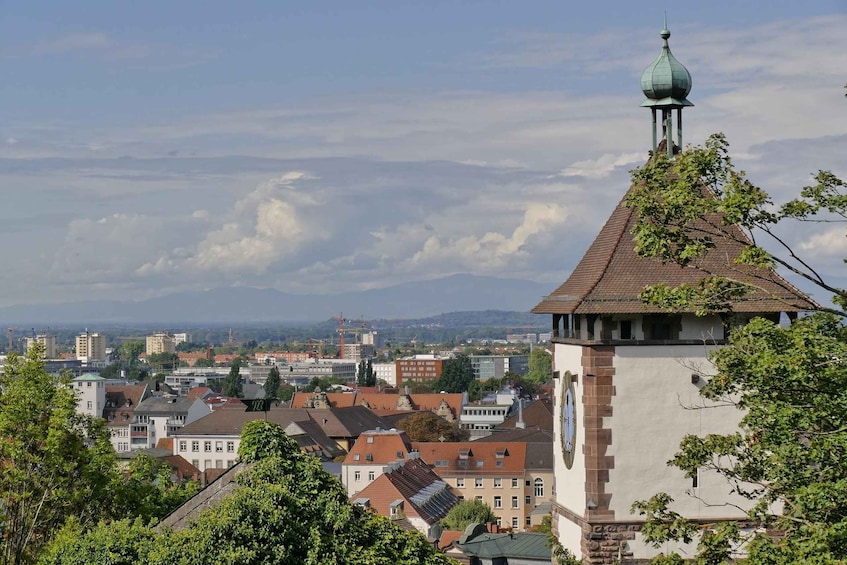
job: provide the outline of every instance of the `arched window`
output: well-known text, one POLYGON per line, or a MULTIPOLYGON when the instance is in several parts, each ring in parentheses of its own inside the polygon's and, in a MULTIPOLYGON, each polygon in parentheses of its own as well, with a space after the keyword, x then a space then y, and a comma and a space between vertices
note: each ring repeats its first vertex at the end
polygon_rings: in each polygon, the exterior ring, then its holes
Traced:
POLYGON ((534 495, 536 498, 544 496, 544 483, 542 478, 536 478, 534 481, 534 495))

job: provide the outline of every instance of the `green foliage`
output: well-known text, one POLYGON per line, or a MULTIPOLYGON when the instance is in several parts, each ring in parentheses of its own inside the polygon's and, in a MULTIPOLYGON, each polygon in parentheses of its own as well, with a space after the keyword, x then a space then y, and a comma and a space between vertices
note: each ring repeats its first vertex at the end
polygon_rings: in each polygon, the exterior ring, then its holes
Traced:
POLYGON ((2 464, 0 483, 0 562, 12 564, 28 562, 36 556, 58 527, 70 516, 76 516, 82 524, 92 524, 104 515, 110 505, 111 495, 108 487, 116 478, 114 470, 114 455, 104 421, 80 415, 76 411, 76 398, 67 378, 57 378, 47 373, 42 360, 43 348, 38 346, 31 349, 25 359, 12 354, 7 358, 0 380, 0 460, 2 464))
POLYGON ((137 517, 147 521, 164 517, 200 491, 199 483, 193 480, 185 482, 172 481, 172 468, 164 461, 139 452, 130 462, 126 474, 121 476, 112 488, 115 495, 115 508, 111 515, 122 517, 137 517))
MULTIPOLYGON (((701 259, 718 239, 732 241, 744 248, 735 264, 757 267, 780 266, 832 295, 835 307, 821 309, 839 315, 847 315, 847 290, 830 284, 812 266, 797 255, 780 233, 787 223, 806 222, 847 223, 847 196, 844 181, 829 172, 821 171, 814 177, 814 184, 803 188, 799 197, 776 207, 769 194, 749 181, 744 172, 735 169, 729 156, 728 144, 723 134, 714 134, 703 145, 678 153, 672 161, 664 153, 657 153, 646 165, 632 172, 633 187, 626 204, 637 209, 638 219, 634 232, 637 254, 700 269, 706 279, 700 285, 674 289, 663 286, 650 287, 643 298, 672 310, 683 304, 696 307, 700 314, 727 310, 732 301, 757 288, 753 280, 715 275, 701 259), (782 254, 770 254, 760 243, 760 239, 771 244, 782 254)), ((781 290, 795 293, 800 299, 799 291, 789 286, 781 290)))
POLYGON ((451 423, 429 411, 418 411, 398 422, 397 426, 406 432, 411 441, 428 442, 435 442, 442 441, 453 442, 466 441, 469 436, 467 430, 461 430, 457 422, 451 423))
POLYGON ((115 523, 114 533, 102 525, 86 533, 59 536, 49 552, 49 565, 101 563, 156 565, 192 565, 196 563, 233 564, 328 564, 375 565, 403 564, 446 565, 453 562, 433 548, 419 533, 405 531, 369 510, 351 505, 340 482, 322 470, 319 460, 302 452, 276 425, 253 420, 246 426, 242 437, 240 457, 252 464, 238 476, 239 488, 231 495, 198 515, 188 527, 178 532, 153 530, 136 521, 115 523))
POLYGON ((132 340, 132 341, 124 341, 118 349, 118 355, 121 361, 125 363, 127 367, 131 368, 136 366, 139 360, 139 356, 145 349, 145 342, 132 340))
POLYGON ((454 358, 445 360, 442 367, 442 374, 438 382, 438 390, 450 393, 456 393, 465 392, 469 389, 470 382, 474 379, 472 365, 469 356, 462 354, 458 354, 454 358))
POLYGON ((281 382, 280 373, 277 367, 275 366, 270 369, 268 377, 264 385, 265 398, 276 398, 279 387, 281 382))
POLYGON ((497 516, 489 506, 480 500, 474 499, 472 500, 463 500, 451 508, 447 515, 442 519, 441 524, 446 530, 459 530, 463 531, 469 525, 473 523, 483 524, 494 523, 497 521, 497 516))
POLYGON ((163 352, 149 355, 147 359, 148 364, 155 370, 172 370, 179 366, 180 361, 178 355, 174 353, 163 352))
POLYGON ((333 385, 342 384, 346 384, 346 381, 340 377, 334 376, 329 376, 327 377, 316 377, 312 378, 308 385, 302 390, 305 392, 313 392, 319 388, 320 390, 325 392, 330 390, 333 385))
MULTIPOLYGON (((738 433, 726 435, 686 436, 671 463, 693 477, 700 469, 713 470, 726 478, 734 492, 757 502, 749 512, 749 520, 763 528, 774 528, 785 532, 780 540, 755 535, 749 547, 751 563, 776 563, 801 562, 814 556, 821 563, 847 559, 847 439, 847 330, 835 316, 815 313, 786 327, 758 318, 731 333, 731 345, 712 353, 716 373, 700 393, 712 400, 735 403, 744 412, 738 433), (785 506, 782 514, 771 514, 768 504, 777 502, 785 506)), ((706 528, 699 543, 704 562, 716 562, 742 540, 751 539, 741 535, 734 524, 706 528)), ((667 529, 657 527, 654 539, 679 538, 683 528, 674 526, 669 514, 653 511, 667 529)), ((637 503, 634 509, 645 515, 646 503, 637 503)), ((645 538, 653 530, 644 528, 645 538)))
POLYGON ((286 383, 282 383, 278 388, 276 397, 282 402, 287 402, 291 400, 295 392, 295 387, 291 385, 286 383))
POLYGON ((530 354, 528 361, 529 371, 524 377, 524 379, 537 385, 542 385, 548 383, 552 378, 552 355, 547 351, 541 348, 534 348, 530 354))
MULTIPOLYGON (((657 545, 668 539, 699 539, 697 563, 724 563, 732 551, 745 543, 750 565, 792 563, 830 563, 847 561, 847 394, 847 331, 843 323, 847 310, 847 291, 829 283, 776 232, 787 223, 816 222, 835 224, 847 222, 847 198, 844 181, 825 171, 818 172, 812 185, 802 189, 799 197, 775 207, 769 195, 733 168, 724 136, 715 134, 704 145, 680 153, 672 162, 660 154, 632 175, 636 188, 627 204, 638 207, 639 220, 634 232, 639 254, 701 269, 705 276, 699 285, 679 288, 650 287, 642 297, 671 310, 693 307, 699 314, 728 310, 728 305, 756 286, 752 283, 712 276, 698 261, 718 237, 737 241, 744 249, 735 263, 759 267, 783 267, 833 296, 834 307, 818 307, 818 313, 797 320, 787 327, 759 318, 731 331, 729 345, 712 353, 714 372, 700 394, 711 401, 736 405, 743 413, 738 432, 726 435, 686 436, 671 463, 693 478, 700 470, 714 471, 728 480, 730 491, 752 502, 747 519, 753 530, 732 522, 694 526, 670 510, 671 500, 664 494, 636 503, 632 509, 648 519, 642 532, 646 540, 657 545), (783 254, 770 253, 758 243, 769 240, 783 254), (781 531, 781 536, 770 537, 768 531, 781 531)), ((655 562, 680 563, 680 557, 671 555, 655 562)))
POLYGON ((215 363, 214 358, 210 359, 205 358, 201 358, 196 360, 194 367, 202 368, 203 367, 214 367, 215 363))
POLYGON ((133 565, 144 562, 139 557, 146 555, 152 550, 156 535, 153 529, 146 526, 139 517, 134 520, 125 519, 106 523, 102 521, 86 532, 76 519, 71 519, 57 534, 38 562, 43 565, 89 565, 93 564, 104 565, 133 565))
POLYGON ((223 388, 223 396, 243 398, 243 386, 240 373, 241 361, 240 359, 236 359, 231 363, 230 371, 224 381, 223 388))

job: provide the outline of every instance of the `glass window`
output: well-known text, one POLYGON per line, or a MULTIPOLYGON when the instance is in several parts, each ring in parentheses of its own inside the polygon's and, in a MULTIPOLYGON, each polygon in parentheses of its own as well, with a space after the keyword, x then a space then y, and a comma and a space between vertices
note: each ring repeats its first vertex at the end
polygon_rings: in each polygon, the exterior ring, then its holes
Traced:
POLYGON ((515 509, 519 507, 519 498, 516 496, 512 496, 511 499, 511 508, 515 509))
POLYGON ((359 471, 355 471, 354 474, 354 481, 359 482, 361 479, 361 472, 359 471))
POLYGON ((211 452, 212 448, 212 442, 210 441, 205 441, 204 444, 204 451, 207 452, 211 452))
POLYGON ((512 517, 512 528, 514 529, 518 528, 519 523, 518 518, 519 517, 512 517))
POLYGON ((502 508, 502 497, 500 496, 495 496, 494 499, 494 509, 498 509, 502 508))
POLYGON ((192 452, 199 452, 199 441, 192 441, 192 452))
POLYGON ((475 478, 475 488, 482 488, 483 486, 483 479, 481 478, 475 478))
POLYGON ((375 478, 375 472, 373 471, 369 471, 368 474, 368 479, 369 481, 373 481, 375 478))
POLYGON ((233 441, 227 441, 227 452, 230 453, 234 453, 235 451, 235 442, 233 441))
POLYGON ((528 515, 525 519, 525 525, 527 526, 531 526, 531 519, 528 515))
POLYGON ((544 486, 543 479, 537 477, 534 482, 534 493, 535 497, 544 497, 544 486))
POLYGON ((215 451, 218 453, 222 453, 223 451, 223 442, 221 441, 216 441, 215 444, 215 451))
POLYGON ((531 503, 531 497, 530 495, 526 495, 525 498, 525 503, 526 505, 530 505, 531 503))
POLYGON ((493 481, 493 486, 496 488, 501 488, 502 486, 502 479, 500 478, 494 478, 493 481))
POLYGON ((457 478, 456 483, 457 488, 464 488, 465 484, 464 478, 457 478))
POLYGON ((518 488, 519 486, 519 479, 517 478, 512 478, 511 481, 511 487, 514 488, 518 488))
POLYGON ((187 442, 183 440, 179 441, 179 451, 181 452, 185 452, 187 449, 187 442))

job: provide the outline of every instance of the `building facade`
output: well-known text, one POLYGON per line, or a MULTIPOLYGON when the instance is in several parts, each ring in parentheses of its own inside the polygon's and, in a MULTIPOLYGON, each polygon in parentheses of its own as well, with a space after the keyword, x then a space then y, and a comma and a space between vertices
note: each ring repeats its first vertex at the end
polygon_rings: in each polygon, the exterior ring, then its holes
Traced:
POLYGON ((433 355, 416 355, 411 357, 399 359, 395 361, 396 369, 396 381, 398 385, 410 381, 434 381, 440 379, 443 368, 443 358, 433 355))
POLYGON ((150 355, 166 353, 174 353, 176 344, 175 340, 173 336, 164 332, 157 332, 150 336, 146 336, 146 346, 145 351, 147 355, 150 355))
POLYGON ((106 361, 106 336, 99 333, 94 333, 86 331, 75 338, 75 349, 77 358, 85 363, 93 361, 106 361))

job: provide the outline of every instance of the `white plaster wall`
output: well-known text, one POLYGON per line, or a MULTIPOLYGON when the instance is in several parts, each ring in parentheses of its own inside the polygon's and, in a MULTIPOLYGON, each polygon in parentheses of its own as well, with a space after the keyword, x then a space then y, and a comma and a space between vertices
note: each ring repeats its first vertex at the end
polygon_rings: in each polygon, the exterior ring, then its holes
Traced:
MULTIPOLYGON (((554 411, 554 444, 553 442, 556 502, 581 517, 585 510, 585 462, 582 453, 585 437, 582 420, 584 414, 581 402, 583 388, 582 345, 555 344, 554 351, 553 370, 560 372, 560 378, 556 380, 554 395, 555 400, 554 411), (572 468, 568 469, 564 462, 561 439, 562 382, 565 378, 566 370, 579 377, 574 385, 577 402, 577 421, 575 455, 572 468)), ((580 528, 565 518, 559 516, 559 539, 562 546, 579 555, 580 550, 580 528)))
POLYGON ((724 333, 721 320, 718 316, 705 316, 701 317, 690 315, 692 316, 684 316, 682 320, 682 330, 680 334, 680 339, 689 340, 704 340, 704 342, 709 343, 717 339, 724 339, 724 333))
POLYGON ((373 481, 368 479, 368 472, 374 472, 374 481, 382 475, 385 464, 376 464, 372 465, 355 463, 353 464, 342 464, 342 483, 346 488, 348 496, 351 497, 370 485, 373 481), (360 471, 360 481, 355 481, 355 471, 360 471))
MULTIPOLYGON (((658 492, 666 492, 675 499, 674 510, 690 518, 719 518, 740 516, 741 512, 730 507, 706 505, 725 502, 728 489, 727 483, 714 473, 700 472, 698 489, 692 489, 692 480, 685 477, 681 471, 665 464, 678 450, 679 442, 685 434, 730 433, 736 429, 742 413, 730 406, 689 409, 705 405, 696 385, 691 383, 691 374, 709 367, 707 358, 708 346, 618 346, 614 358, 615 374, 614 378, 615 394, 612 398, 613 417, 607 418, 606 426, 612 428, 612 444, 607 453, 614 456, 616 462, 605 491, 612 493, 611 508, 618 520, 635 519, 630 513, 632 501, 646 499, 658 492), (706 502, 697 501, 689 492, 702 498, 706 502)), ((736 496, 732 502, 743 506, 745 502, 736 496)))
POLYGON ((580 526, 561 516, 558 517, 558 525, 556 533, 560 545, 578 557, 581 557, 581 546, 582 530, 580 526))

